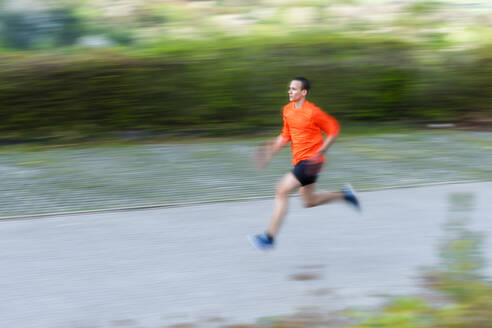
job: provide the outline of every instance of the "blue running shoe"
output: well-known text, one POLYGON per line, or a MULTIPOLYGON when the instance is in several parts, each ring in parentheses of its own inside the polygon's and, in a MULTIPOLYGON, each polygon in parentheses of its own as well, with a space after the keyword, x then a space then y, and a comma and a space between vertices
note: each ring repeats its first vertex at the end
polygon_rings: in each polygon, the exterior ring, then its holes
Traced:
POLYGON ((249 240, 253 247, 257 248, 256 249, 264 251, 272 249, 274 246, 274 241, 267 236, 265 232, 264 234, 255 235, 251 235, 247 236, 249 240))
POLYGON ((343 187, 342 191, 345 201, 346 201, 352 205, 356 210, 361 211, 361 208, 359 200, 357 195, 351 184, 347 184, 343 187))

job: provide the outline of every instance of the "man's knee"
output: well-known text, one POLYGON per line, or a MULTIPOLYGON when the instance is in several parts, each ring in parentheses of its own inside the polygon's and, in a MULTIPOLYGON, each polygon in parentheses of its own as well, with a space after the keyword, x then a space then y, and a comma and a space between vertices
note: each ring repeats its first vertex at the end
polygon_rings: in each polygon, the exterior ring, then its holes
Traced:
POLYGON ((298 188, 300 187, 298 180, 290 174, 291 175, 286 175, 282 180, 277 183, 276 188, 276 196, 279 197, 286 197, 292 192, 298 188))
POLYGON ((288 188, 287 188, 280 183, 276 185, 276 195, 279 197, 284 197, 288 196, 289 192, 288 188))
POLYGON ((279 197, 287 197, 295 188, 295 187, 282 181, 278 183, 276 187, 276 195, 279 197))

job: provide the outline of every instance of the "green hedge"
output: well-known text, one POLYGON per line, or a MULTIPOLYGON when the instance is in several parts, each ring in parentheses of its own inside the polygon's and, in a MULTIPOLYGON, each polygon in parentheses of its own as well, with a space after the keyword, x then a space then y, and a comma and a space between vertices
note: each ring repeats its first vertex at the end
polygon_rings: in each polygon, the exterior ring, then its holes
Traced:
POLYGON ((233 39, 214 42, 194 41, 166 44, 131 52, 119 49, 93 51, 80 54, 28 54, 0 55, 0 130, 31 134, 49 134, 74 130, 83 132, 133 130, 164 130, 193 129, 205 130, 223 126, 229 126, 246 130, 280 125, 282 105, 287 102, 286 91, 289 80, 294 76, 307 76, 313 83, 311 99, 327 111, 344 120, 374 121, 405 120, 446 120, 459 121, 473 114, 490 115, 492 110, 492 53, 487 49, 442 53, 426 50, 423 57, 416 46, 393 40, 351 39, 329 36, 314 36, 289 39, 233 39))

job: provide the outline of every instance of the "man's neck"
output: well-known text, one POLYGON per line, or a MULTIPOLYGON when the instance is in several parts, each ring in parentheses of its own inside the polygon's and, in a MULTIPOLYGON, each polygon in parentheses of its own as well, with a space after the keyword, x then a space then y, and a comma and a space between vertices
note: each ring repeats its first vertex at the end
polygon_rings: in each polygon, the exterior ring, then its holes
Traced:
POLYGON ((303 98, 295 102, 295 108, 302 108, 306 100, 307 99, 303 98))

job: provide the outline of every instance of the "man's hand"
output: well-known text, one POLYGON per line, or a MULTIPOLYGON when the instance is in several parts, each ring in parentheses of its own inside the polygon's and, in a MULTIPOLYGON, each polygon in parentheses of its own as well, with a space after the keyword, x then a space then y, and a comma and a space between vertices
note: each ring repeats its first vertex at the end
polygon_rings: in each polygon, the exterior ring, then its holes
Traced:
POLYGON ((255 165, 258 170, 264 170, 268 165, 271 160, 272 157, 271 152, 271 145, 268 141, 267 143, 261 144, 257 147, 256 148, 254 154, 254 159, 255 165))
POLYGON ((322 166, 322 162, 320 162, 320 159, 323 155, 323 153, 318 152, 316 155, 307 160, 305 172, 308 175, 318 175, 321 170, 322 166))
POLYGON ((319 152, 317 154, 312 157, 308 160, 310 163, 311 164, 315 164, 319 163, 321 158, 323 155, 323 153, 319 152))
POLYGON ((266 142, 257 147, 254 154, 255 165, 258 170, 262 170, 266 168, 271 160, 275 154, 283 148, 289 141, 285 139, 281 136, 279 136, 275 139, 273 139, 266 142))
POLYGON ((329 136, 324 140, 323 144, 315 155, 308 160, 309 167, 313 167, 314 168, 318 167, 318 172, 314 172, 318 174, 322 166, 316 164, 320 163, 321 158, 328 149, 329 149, 336 139, 336 136, 329 136))

